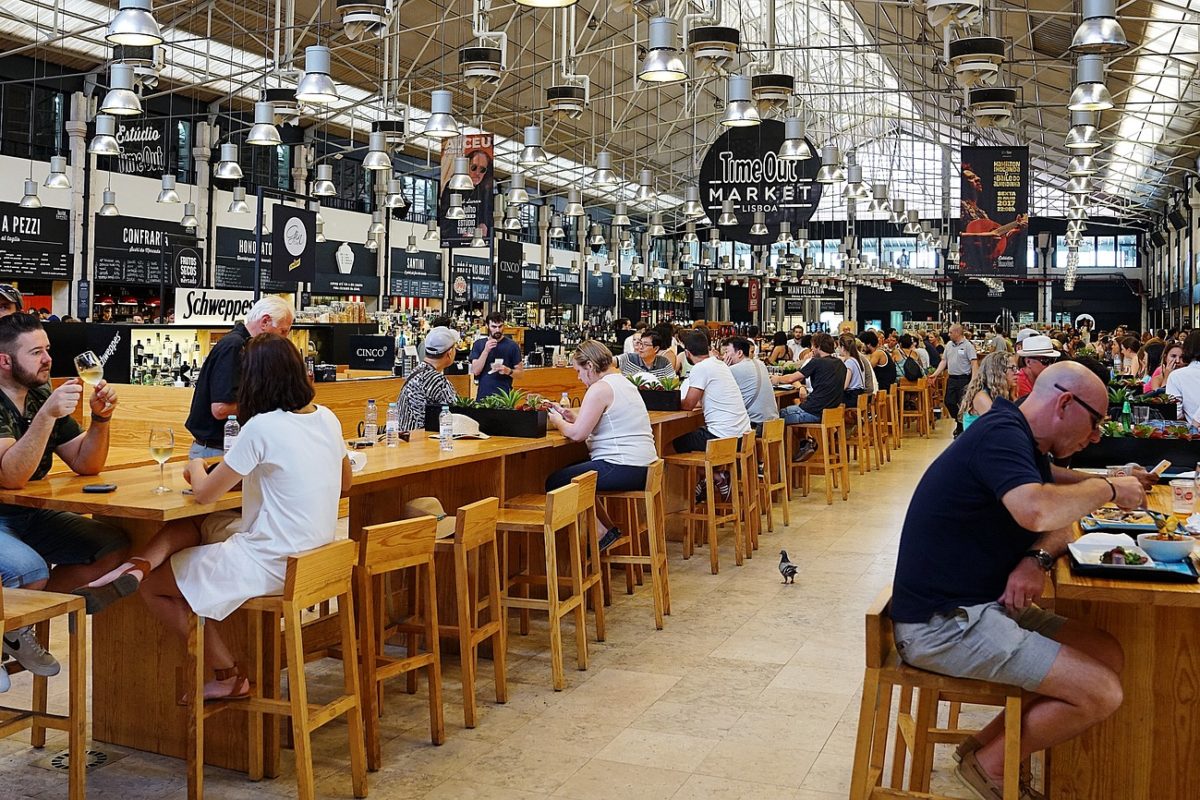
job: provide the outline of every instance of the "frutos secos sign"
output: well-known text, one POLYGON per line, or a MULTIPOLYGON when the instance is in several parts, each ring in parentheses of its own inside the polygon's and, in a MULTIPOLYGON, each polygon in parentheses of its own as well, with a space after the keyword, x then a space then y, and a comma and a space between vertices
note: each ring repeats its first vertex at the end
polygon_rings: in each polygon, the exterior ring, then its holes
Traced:
POLYGON ((724 200, 732 201, 738 225, 721 227, 722 237, 753 244, 773 242, 779 234, 779 222, 790 221, 793 232, 806 225, 818 205, 823 186, 814 180, 820 165, 816 156, 800 161, 778 159, 778 151, 784 140, 784 124, 776 120, 764 120, 757 126, 730 128, 711 145, 701 165, 699 184, 701 200, 712 222, 720 215, 724 200), (769 233, 760 237, 749 234, 755 212, 763 212, 769 233))

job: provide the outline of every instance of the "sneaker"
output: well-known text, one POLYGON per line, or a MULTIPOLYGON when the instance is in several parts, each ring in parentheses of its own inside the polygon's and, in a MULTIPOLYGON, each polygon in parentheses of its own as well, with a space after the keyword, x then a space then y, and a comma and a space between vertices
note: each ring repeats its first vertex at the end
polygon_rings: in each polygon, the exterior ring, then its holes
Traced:
POLYGON ((60 670, 60 663, 39 643, 31 625, 3 634, 3 652, 16 660, 28 671, 38 676, 49 677, 57 675, 60 670))
POLYGON ((11 681, 7 670, 0 663, 0 693, 4 693, 8 691, 11 686, 11 681))
POLYGON ((714 472, 714 482, 721 501, 727 503, 731 501, 731 496, 732 492, 730 478, 728 472, 714 472))
POLYGON ((613 527, 604 533, 599 540, 599 550, 603 552, 607 549, 623 535, 618 527, 613 527))
POLYGON ((695 502, 697 505, 705 503, 707 498, 707 491, 705 479, 700 479, 695 486, 694 493, 695 502))
POLYGON ((813 456, 817 449, 817 443, 813 438, 807 437, 801 443, 793 455, 792 462, 802 462, 807 460, 813 456))

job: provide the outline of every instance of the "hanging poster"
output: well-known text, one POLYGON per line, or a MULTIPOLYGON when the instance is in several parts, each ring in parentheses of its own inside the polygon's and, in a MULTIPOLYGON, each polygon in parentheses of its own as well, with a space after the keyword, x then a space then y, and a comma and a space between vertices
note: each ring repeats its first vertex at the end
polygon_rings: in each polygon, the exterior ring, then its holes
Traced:
POLYGON ((494 265, 490 259, 455 255, 452 260, 450 272, 450 301, 461 304, 468 302, 489 302, 494 300, 494 265))
POLYGON ((768 244, 778 238, 780 221, 790 221, 793 232, 805 227, 819 203, 823 187, 815 178, 820 165, 817 156, 801 161, 781 160, 776 157, 785 137, 783 121, 763 119, 759 126, 730 128, 711 145, 702 162, 699 180, 701 200, 710 221, 716 223, 725 199, 732 200, 738 225, 720 227, 722 239, 752 244, 768 244), (768 234, 752 235, 750 230, 756 210, 764 212, 768 234))
POLYGON ((493 136, 490 132, 455 137, 443 140, 441 158, 441 179, 438 212, 442 248, 456 248, 469 246, 479 224, 484 226, 486 239, 490 242, 492 237, 493 217, 494 157, 493 136), (459 157, 468 158, 468 173, 474 189, 456 192, 447 187, 453 174, 454 160, 459 157), (446 219, 452 193, 462 197, 464 219, 446 219))
POLYGON ((193 239, 182 226, 175 222, 119 216, 96 216, 95 221, 94 277, 97 282, 113 282, 131 285, 157 285, 171 280, 172 254, 172 239, 193 239))
POLYGON ((442 277, 441 254, 427 251, 409 253, 404 249, 394 247, 391 251, 390 267, 389 294, 393 296, 434 299, 443 299, 445 285, 442 277))
POLYGON ((69 235, 69 210, 46 207, 34 209, 22 208, 17 203, 0 203, 0 277, 12 279, 27 278, 55 280, 71 280, 71 267, 68 249, 69 235))
POLYGON ((751 312, 756 312, 760 310, 761 289, 761 283, 756 279, 751 279, 748 283, 748 310, 751 312))
POLYGON ((273 278, 280 281, 291 281, 307 282, 315 280, 317 251, 316 230, 316 212, 307 209, 278 203, 272 207, 272 230, 271 273, 273 278))
POLYGON ((580 273, 568 267, 553 267, 551 273, 556 287, 555 302, 559 305, 577 305, 583 303, 583 298, 580 273))
POLYGON ((197 239, 183 240, 181 236, 172 246, 172 266, 171 275, 174 285, 178 287, 191 288, 199 287, 203 279, 204 262, 203 250, 199 248, 197 239))
POLYGON ((97 161, 99 168, 107 171, 150 178, 160 178, 167 170, 169 132, 167 119, 128 119, 118 118, 115 137, 121 149, 121 155, 113 157, 100 157, 97 161))
POLYGON ((517 296, 522 293, 522 266, 524 259, 524 246, 519 242, 502 239, 496 242, 497 274, 497 283, 499 294, 517 296))
MULTIPOLYGON (((218 289, 231 289, 250 290, 254 288, 254 272, 256 261, 257 238, 255 231, 216 227, 214 287, 218 289)), ((260 269, 260 291, 267 293, 294 293, 297 289, 297 282, 275 281, 271 274, 271 257, 273 250, 272 237, 266 236, 263 242, 263 257, 260 269)))
POLYGON ((963 146, 962 151, 961 180, 961 204, 960 269, 969 276, 987 275, 1024 276, 1027 270, 1028 182, 1029 153, 1027 147, 981 147, 963 146))
POLYGON ((314 294, 348 295, 378 295, 379 283, 376 254, 361 244, 329 240, 315 245, 316 274, 311 286, 314 294))

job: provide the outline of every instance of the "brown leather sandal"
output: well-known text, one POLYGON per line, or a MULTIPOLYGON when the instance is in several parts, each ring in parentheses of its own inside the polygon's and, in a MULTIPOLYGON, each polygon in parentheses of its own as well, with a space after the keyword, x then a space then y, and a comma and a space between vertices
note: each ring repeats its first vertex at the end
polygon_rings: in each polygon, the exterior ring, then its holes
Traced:
POLYGON ((140 571, 144 580, 151 572, 152 566, 146 559, 132 558, 128 560, 131 565, 126 571, 109 583, 98 587, 82 587, 75 589, 71 593, 85 598, 86 615, 92 615, 101 611, 118 600, 137 592, 141 581, 130 573, 134 570, 140 571))
MULTIPOLYGON (((215 701, 246 699, 251 696, 252 684, 246 674, 242 671, 241 666, 235 662, 233 666, 229 668, 214 670, 214 680, 222 681, 234 678, 239 679, 233 684, 231 693, 215 696, 204 696, 204 702, 215 701)), ((190 698, 186 693, 177 701, 179 706, 190 706, 190 698)))

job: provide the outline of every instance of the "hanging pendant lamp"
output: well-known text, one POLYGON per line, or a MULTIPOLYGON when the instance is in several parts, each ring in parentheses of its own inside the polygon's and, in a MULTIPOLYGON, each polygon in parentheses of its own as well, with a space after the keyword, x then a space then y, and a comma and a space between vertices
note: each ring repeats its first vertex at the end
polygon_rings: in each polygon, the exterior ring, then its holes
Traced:
POLYGON ((50 160, 50 170, 43 183, 46 188, 59 189, 70 189, 72 185, 69 177, 66 171, 67 164, 65 156, 52 156, 50 160))

